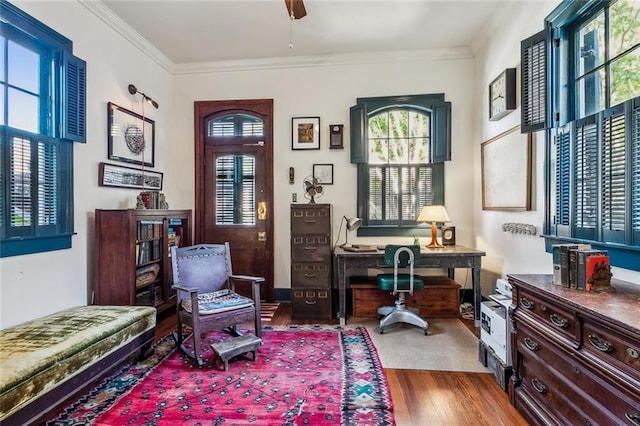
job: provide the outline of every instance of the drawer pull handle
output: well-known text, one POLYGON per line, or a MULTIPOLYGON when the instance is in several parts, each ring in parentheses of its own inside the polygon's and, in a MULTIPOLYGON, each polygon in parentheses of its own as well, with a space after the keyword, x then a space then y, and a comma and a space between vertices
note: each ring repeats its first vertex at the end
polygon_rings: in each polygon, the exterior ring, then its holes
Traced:
POLYGON ((317 300, 311 301, 305 300, 305 303, 308 305, 313 305, 317 303, 317 300))
POLYGON ((308 224, 312 224, 316 223, 316 220, 312 220, 309 219, 305 220, 305 223, 308 224))
POLYGON ((307 278, 314 278, 318 276, 315 274, 305 274, 303 275, 307 278))
POLYGON ((640 413, 625 413, 625 417, 631 422, 635 425, 640 426, 640 413))
POLYGON ((547 391, 547 387, 542 384, 538 379, 534 378, 532 380, 532 385, 536 391, 542 394, 545 394, 547 391))
POLYGON ((531 339, 527 337, 524 338, 524 343, 527 348, 532 351, 536 351, 539 349, 539 345, 531 339))
POLYGON ((521 305, 527 309, 531 310, 535 307, 534 306, 533 302, 532 302, 527 299, 523 297, 521 299, 521 305))
POLYGON ((606 341, 601 339, 597 336, 595 335, 589 334, 588 337, 591 344, 593 346, 600 351, 605 352, 611 352, 613 349, 613 345, 610 343, 606 341))
POLYGON ((640 353, 637 349, 631 348, 627 348, 627 352, 631 358, 636 359, 640 358, 640 353))
POLYGON ((551 314, 549 318, 553 325, 560 328, 567 328, 569 324, 568 320, 559 316, 555 314, 551 314))
POLYGON ((305 246, 305 250, 315 250, 318 248, 315 246, 305 246))

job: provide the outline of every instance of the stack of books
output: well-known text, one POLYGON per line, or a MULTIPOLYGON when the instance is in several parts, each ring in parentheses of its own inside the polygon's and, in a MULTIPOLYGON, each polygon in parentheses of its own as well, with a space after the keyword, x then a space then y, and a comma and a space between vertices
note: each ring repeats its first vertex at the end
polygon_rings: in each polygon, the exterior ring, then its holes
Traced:
POLYGON ((555 285, 587 291, 591 291, 594 286, 599 288, 609 286, 611 277, 609 256, 607 250, 594 249, 588 244, 560 244, 552 246, 553 270, 553 281, 555 285))

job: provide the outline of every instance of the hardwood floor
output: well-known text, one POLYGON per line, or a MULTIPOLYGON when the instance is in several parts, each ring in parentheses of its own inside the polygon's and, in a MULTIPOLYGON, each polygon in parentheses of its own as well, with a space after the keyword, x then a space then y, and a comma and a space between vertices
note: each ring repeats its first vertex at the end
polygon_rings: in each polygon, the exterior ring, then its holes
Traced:
MULTIPOLYGON (((509 403, 507 394, 497 384, 493 375, 486 373, 474 373, 385 369, 393 401, 395 418, 397 426, 453 425, 457 426, 470 425, 478 426, 487 425, 507 425, 512 426, 529 425, 526 421, 509 403)), ((285 325, 311 323, 317 323, 317 321, 295 321, 291 319, 290 304, 281 304, 270 325, 285 325)), ((175 315, 170 315, 159 321, 156 331, 156 338, 163 337, 175 327, 175 315)), ((478 332, 473 326, 472 321, 463 321, 477 336, 478 332)))

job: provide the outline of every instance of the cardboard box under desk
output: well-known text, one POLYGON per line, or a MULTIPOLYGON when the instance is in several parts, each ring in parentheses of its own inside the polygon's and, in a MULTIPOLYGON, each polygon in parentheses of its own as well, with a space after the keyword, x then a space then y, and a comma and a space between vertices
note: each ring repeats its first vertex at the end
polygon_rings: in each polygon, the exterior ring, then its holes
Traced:
MULTIPOLYGON (((412 296, 406 295, 406 306, 418 308, 421 316, 425 318, 434 317, 459 317, 459 308, 460 284, 444 276, 422 276, 424 286, 423 290, 415 291, 412 296)), ((378 308, 382 306, 393 306, 398 296, 394 296, 390 292, 381 290, 376 283, 376 277, 359 277, 355 276, 350 278, 350 284, 352 295, 353 317, 376 317, 378 308)))

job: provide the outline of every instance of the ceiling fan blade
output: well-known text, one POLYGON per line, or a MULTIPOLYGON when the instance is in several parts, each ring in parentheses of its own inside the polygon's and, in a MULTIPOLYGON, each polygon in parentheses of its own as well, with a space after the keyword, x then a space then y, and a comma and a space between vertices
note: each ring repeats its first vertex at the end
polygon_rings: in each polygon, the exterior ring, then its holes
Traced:
POLYGON ((291 16, 293 8, 293 13, 294 19, 300 19, 304 17, 307 13, 304 5, 303 0, 284 0, 289 16, 291 16))

